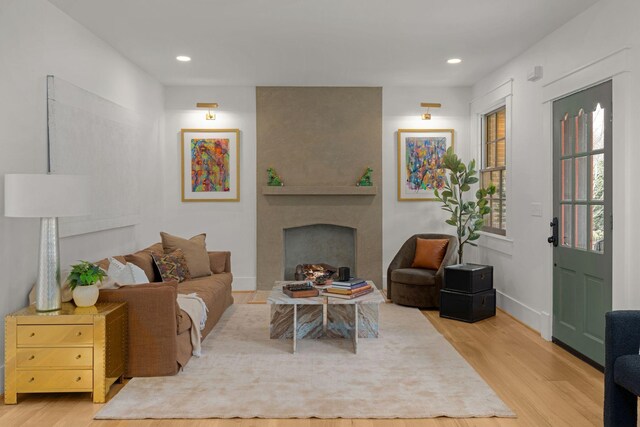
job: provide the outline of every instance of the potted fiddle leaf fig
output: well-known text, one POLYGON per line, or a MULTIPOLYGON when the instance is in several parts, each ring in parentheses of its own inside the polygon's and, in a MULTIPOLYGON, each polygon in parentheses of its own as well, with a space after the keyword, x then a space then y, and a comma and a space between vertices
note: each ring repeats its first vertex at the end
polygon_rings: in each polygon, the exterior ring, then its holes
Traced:
POLYGON ((101 281, 107 274, 97 266, 87 261, 80 261, 80 263, 71 266, 72 269, 67 279, 69 286, 73 293, 73 297, 75 304, 79 307, 91 307, 97 302, 99 295, 99 290, 96 284, 101 281))
POLYGON ((486 188, 481 188, 476 191, 474 200, 465 200, 464 194, 471 190, 471 186, 479 181, 475 167, 475 160, 471 160, 467 165, 455 154, 451 146, 443 157, 444 168, 449 171, 449 176, 445 178, 445 184, 442 191, 434 190, 435 196, 443 204, 441 208, 452 215, 446 223, 456 228, 458 240, 458 263, 463 264, 463 253, 464 245, 469 244, 473 246, 478 246, 473 242, 481 237, 479 233, 484 223, 484 216, 490 213, 487 196, 495 195, 496 189, 493 184, 486 188))

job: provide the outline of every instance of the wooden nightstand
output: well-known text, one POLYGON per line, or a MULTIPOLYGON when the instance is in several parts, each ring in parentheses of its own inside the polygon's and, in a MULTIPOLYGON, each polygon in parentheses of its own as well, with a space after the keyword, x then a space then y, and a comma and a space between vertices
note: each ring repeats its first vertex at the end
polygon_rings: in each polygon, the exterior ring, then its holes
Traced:
POLYGON ((127 312, 126 303, 102 303, 92 307, 80 308, 71 303, 63 303, 60 311, 42 313, 36 312, 34 305, 5 316, 5 404, 17 404, 17 393, 66 392, 92 392, 94 403, 104 403, 109 388, 116 380, 121 379, 125 371, 127 342, 127 312))

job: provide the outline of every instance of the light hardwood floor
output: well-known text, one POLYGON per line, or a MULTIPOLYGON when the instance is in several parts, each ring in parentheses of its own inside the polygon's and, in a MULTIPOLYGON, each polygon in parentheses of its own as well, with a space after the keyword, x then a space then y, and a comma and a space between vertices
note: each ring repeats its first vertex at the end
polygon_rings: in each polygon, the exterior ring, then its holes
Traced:
MULTIPOLYGON (((92 416, 102 405, 92 403, 89 394, 46 394, 20 395, 19 404, 10 406, 0 405, 0 426, 156 426, 269 427, 424 427, 438 426, 460 427, 569 426, 602 426, 603 374, 551 343, 544 341, 539 335, 500 310, 496 317, 473 324, 468 324, 440 318, 436 311, 424 311, 424 315, 454 346, 496 392, 517 414, 517 418, 454 419, 444 418, 417 420, 321 420, 317 419, 291 420, 236 419, 228 420, 150 420, 128 421, 93 421, 92 416)), ((253 302, 253 293, 234 293, 236 304, 253 302)), ((111 391, 110 396, 116 393, 122 386, 117 384, 111 391)))

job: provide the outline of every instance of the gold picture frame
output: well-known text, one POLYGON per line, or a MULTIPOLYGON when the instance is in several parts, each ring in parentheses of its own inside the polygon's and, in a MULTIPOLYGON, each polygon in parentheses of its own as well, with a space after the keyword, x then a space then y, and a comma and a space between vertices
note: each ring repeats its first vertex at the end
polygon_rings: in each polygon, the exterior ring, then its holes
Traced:
POLYGON ((437 166, 441 164, 441 158, 449 147, 454 147, 454 129, 398 129, 397 134, 397 177, 398 201, 436 201, 433 191, 434 188, 441 188, 444 182, 444 169, 437 166))
POLYGON ((238 202, 240 198, 240 129, 181 129, 181 190, 182 202, 238 202))

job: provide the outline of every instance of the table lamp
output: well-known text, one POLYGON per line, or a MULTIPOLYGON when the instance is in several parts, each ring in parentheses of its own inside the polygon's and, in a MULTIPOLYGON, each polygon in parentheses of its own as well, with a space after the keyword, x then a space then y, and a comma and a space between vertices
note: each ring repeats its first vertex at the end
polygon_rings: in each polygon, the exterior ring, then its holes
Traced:
POLYGON ((60 263, 59 256, 58 217, 77 216, 82 216, 90 213, 90 185, 89 176, 73 175, 39 174, 5 174, 5 217, 41 217, 40 246, 36 287, 36 311, 54 311, 61 309, 60 263))

